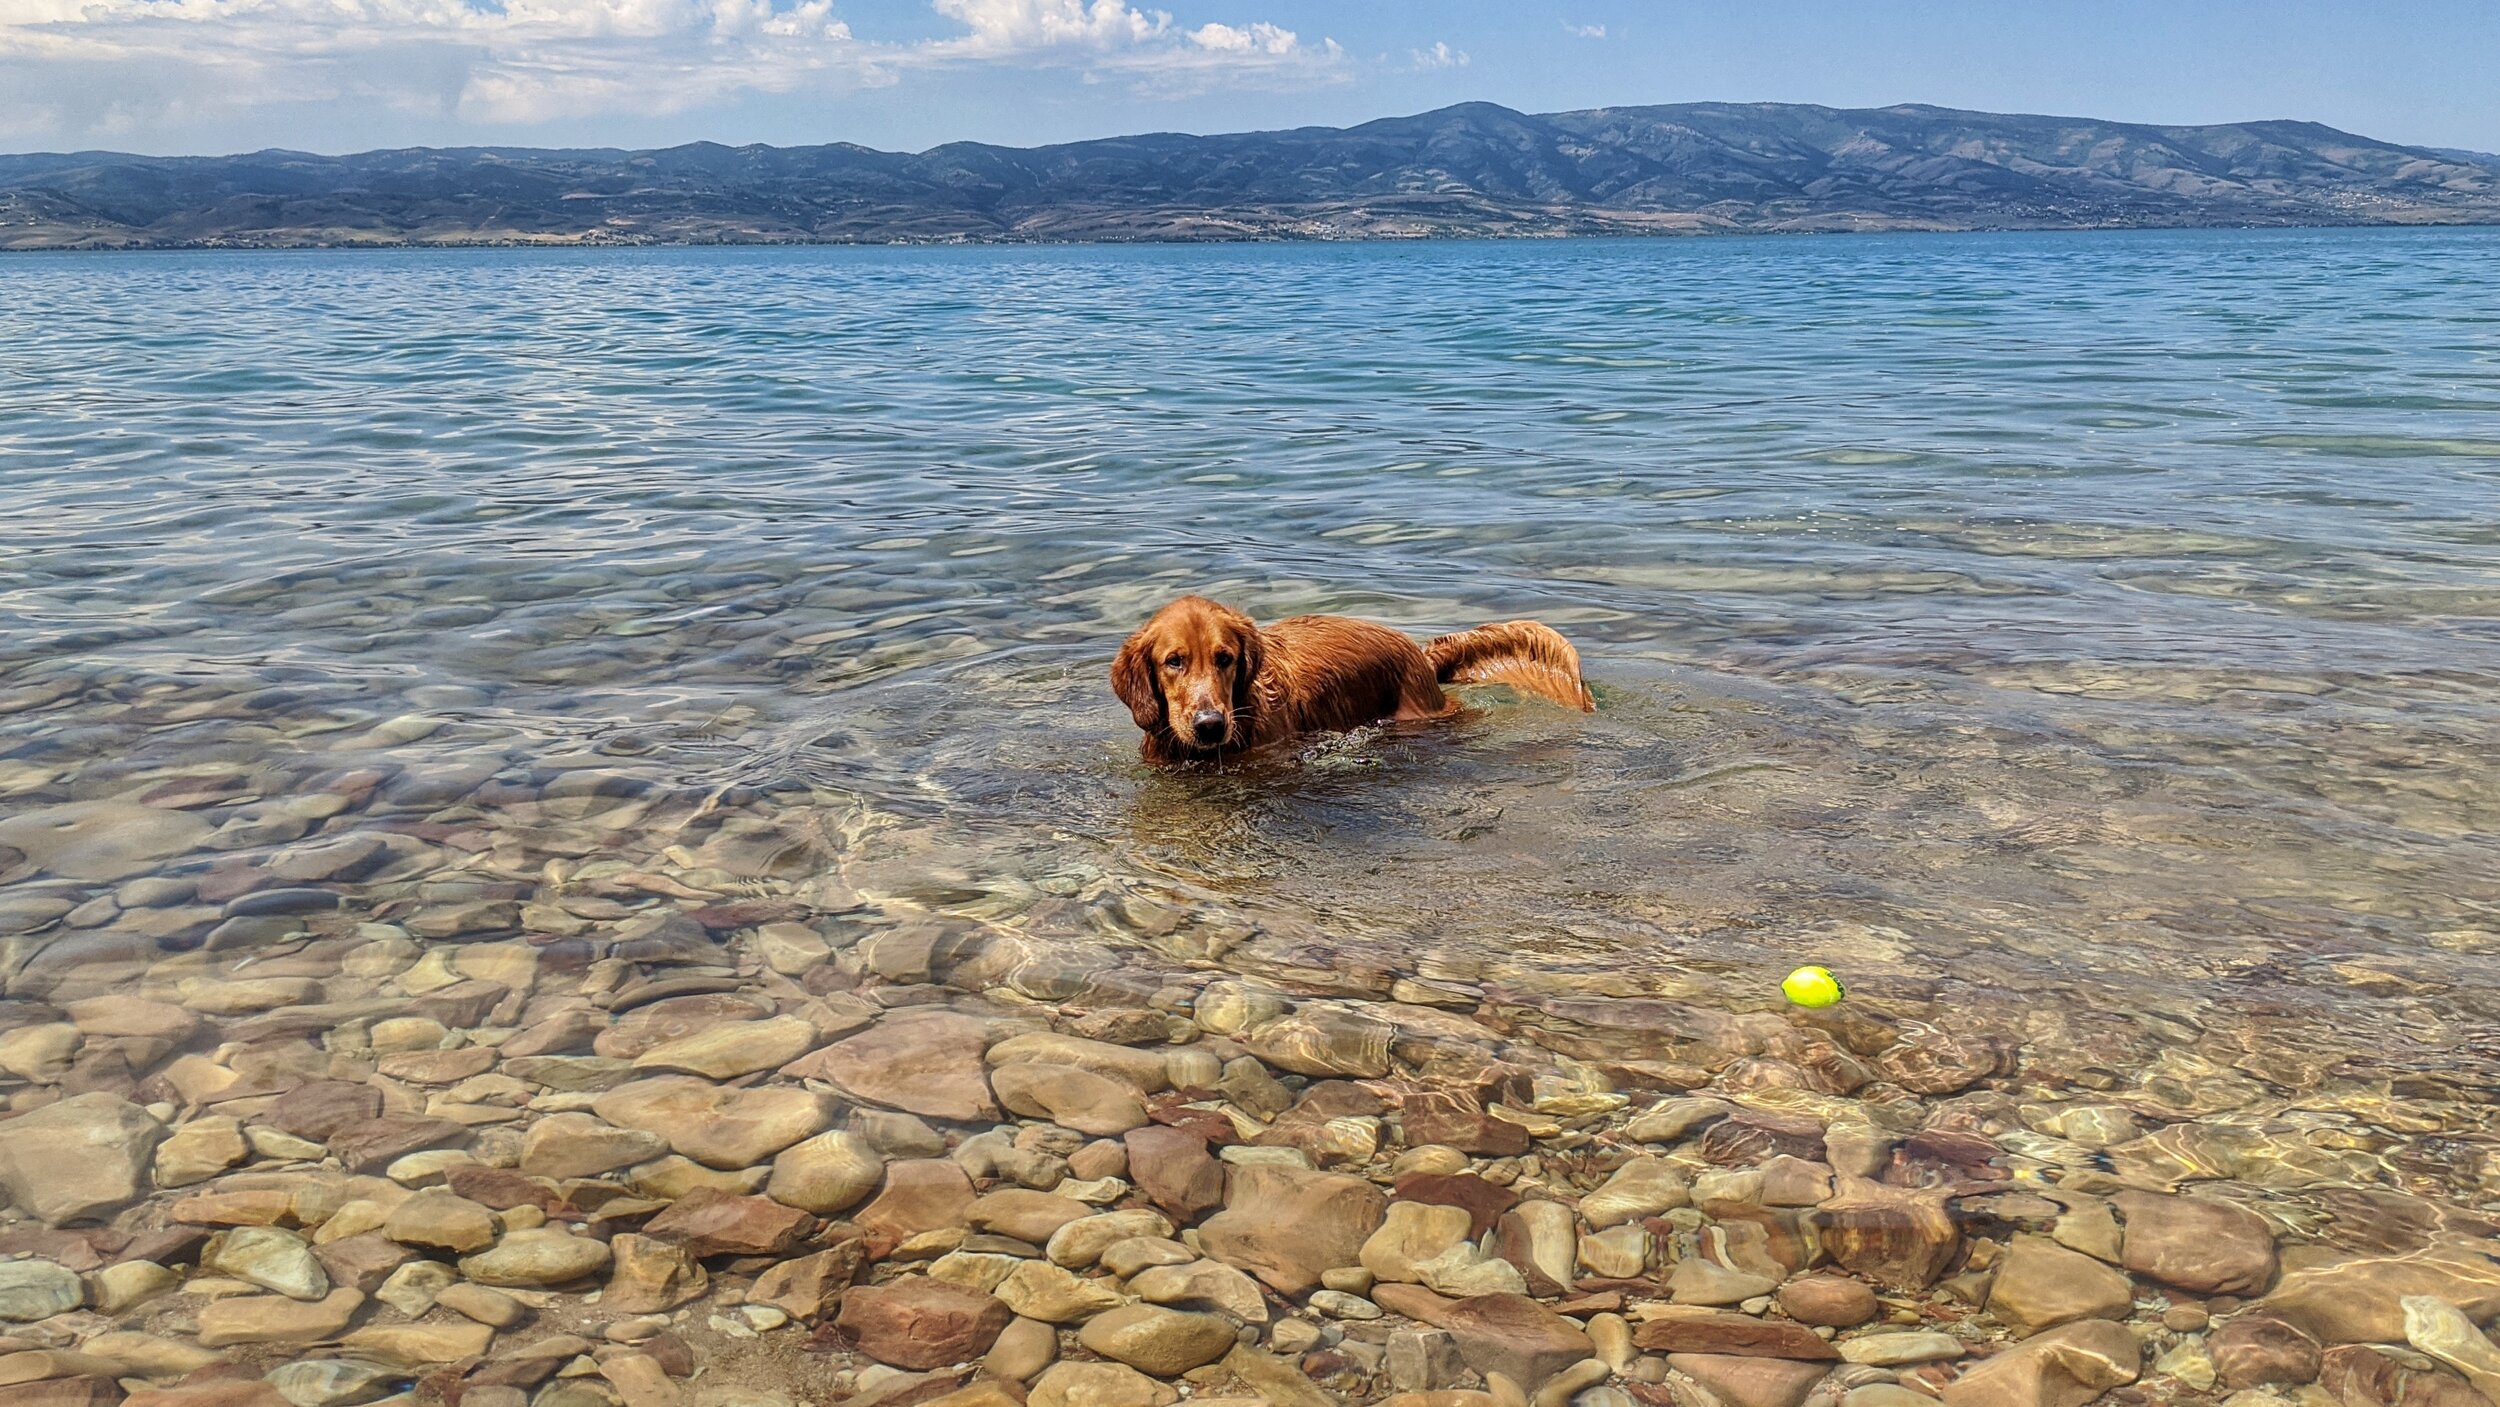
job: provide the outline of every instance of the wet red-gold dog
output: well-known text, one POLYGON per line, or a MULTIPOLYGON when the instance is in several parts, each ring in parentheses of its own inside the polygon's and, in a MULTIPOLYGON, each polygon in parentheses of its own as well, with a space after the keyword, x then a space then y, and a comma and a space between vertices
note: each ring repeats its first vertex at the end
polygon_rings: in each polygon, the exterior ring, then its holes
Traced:
POLYGON ((1241 612, 1198 596, 1184 596, 1161 609, 1125 643, 1111 667, 1111 683, 1145 735, 1140 753, 1151 762, 1215 759, 1309 732, 1343 730, 1377 722, 1442 717, 1459 708, 1442 690, 1443 683, 1501 683, 1580 711, 1594 710, 1574 648, 1558 633, 1535 620, 1490 624, 1420 643, 1395 629, 1340 616, 1299 616, 1262 629, 1241 612))

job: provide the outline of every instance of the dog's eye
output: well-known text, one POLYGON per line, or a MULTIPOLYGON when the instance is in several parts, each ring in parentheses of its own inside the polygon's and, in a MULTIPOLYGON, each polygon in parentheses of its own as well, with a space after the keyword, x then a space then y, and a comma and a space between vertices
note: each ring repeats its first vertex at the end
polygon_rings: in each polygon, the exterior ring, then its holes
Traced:
POLYGON ((1230 668, 1234 661, 1234 656, 1229 652, 1219 651, 1214 657, 1214 663, 1219 668, 1230 668))
POLYGON ((1183 668, 1185 664, 1185 656, 1176 653, 1168 657, 1164 662, 1165 667, 1169 670, 1177 671, 1183 668))

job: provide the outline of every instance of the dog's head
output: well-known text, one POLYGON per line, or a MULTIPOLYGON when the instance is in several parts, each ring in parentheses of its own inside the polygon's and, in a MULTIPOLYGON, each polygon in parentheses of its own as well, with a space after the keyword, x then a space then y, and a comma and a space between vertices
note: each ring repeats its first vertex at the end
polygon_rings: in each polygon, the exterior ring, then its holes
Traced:
POLYGON ((1244 614, 1200 597, 1188 595, 1161 609, 1125 643, 1110 669, 1113 687, 1143 731, 1166 738, 1184 753, 1209 753, 1248 746, 1251 687, 1264 658, 1261 638, 1255 624, 1244 614))

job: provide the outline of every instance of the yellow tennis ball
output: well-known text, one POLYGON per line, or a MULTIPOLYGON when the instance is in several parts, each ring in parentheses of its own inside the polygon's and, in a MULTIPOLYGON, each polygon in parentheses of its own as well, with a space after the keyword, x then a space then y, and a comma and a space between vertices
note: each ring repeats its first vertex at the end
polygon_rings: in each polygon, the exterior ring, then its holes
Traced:
POLYGON ((1790 1002, 1802 1007, 1817 1009, 1829 1007, 1844 999, 1845 990, 1838 978, 1826 968, 1816 964, 1795 969, 1782 983, 1782 991, 1790 1002))

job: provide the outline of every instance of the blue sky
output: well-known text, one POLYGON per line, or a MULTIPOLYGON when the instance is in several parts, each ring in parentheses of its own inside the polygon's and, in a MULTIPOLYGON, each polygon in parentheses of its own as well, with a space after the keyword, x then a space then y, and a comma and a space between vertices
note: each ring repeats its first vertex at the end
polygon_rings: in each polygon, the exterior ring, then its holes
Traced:
POLYGON ((837 140, 913 150, 960 138, 1022 145, 1149 130, 1215 131, 1352 122, 1479 98, 1531 111, 1720 98, 1871 106, 1898 102, 2182 123, 2304 117, 2389 140, 2500 151, 2500 0, 2331 4, 2246 0, 2041 4, 2020 0, 1736 0, 1707 4, 1662 0, 1377 0, 1351 5, 1301 0, 390 0, 0 0, 0 150, 113 147, 150 152, 218 152, 278 145, 325 152, 411 144, 656 145, 699 139, 790 144, 837 140))

